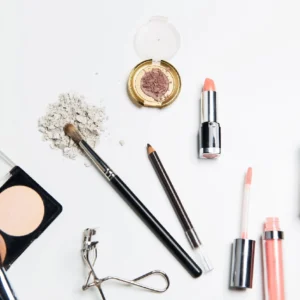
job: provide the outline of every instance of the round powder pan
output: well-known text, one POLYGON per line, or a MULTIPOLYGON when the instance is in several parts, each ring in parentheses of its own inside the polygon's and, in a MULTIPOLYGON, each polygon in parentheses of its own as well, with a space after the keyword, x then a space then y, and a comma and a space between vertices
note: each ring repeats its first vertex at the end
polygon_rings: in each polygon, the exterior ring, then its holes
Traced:
POLYGON ((143 61, 136 66, 131 72, 128 81, 128 92, 130 97, 134 103, 143 106, 161 108, 165 107, 173 103, 180 93, 181 87, 181 80, 178 71, 167 60, 171 59, 176 53, 180 46, 180 37, 178 32, 174 26, 168 22, 168 19, 164 17, 152 17, 149 22, 141 27, 136 34, 134 42, 136 52, 143 61))
MULTIPOLYGON (((38 193, 29 187, 23 186, 13 186, 0 193, 0 230, 10 236, 24 236, 29 234, 36 230, 41 223, 44 217, 45 210, 43 201, 38 193)), ((6 245, 4 239, 0 240, 0 253, 2 261, 5 261, 6 253, 6 245)))

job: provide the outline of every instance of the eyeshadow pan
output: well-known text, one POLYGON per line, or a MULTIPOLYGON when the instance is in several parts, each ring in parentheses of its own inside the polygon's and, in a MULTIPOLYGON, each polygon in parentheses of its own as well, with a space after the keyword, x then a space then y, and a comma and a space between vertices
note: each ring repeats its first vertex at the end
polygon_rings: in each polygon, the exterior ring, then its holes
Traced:
POLYGON ((3 237, 0 234, 0 261, 1 263, 5 261, 3 260, 5 260, 7 251, 6 244, 3 237))
POLYGON ((143 106, 162 108, 171 104, 178 97, 181 87, 181 82, 179 74, 175 68, 172 65, 165 61, 161 61, 159 66, 152 63, 152 60, 146 60, 135 67, 131 73, 128 82, 128 90, 130 98, 136 103, 143 106))
POLYGON ((160 102, 164 100, 163 96, 166 94, 169 88, 169 80, 167 76, 158 68, 154 68, 150 71, 145 73, 141 79, 141 88, 144 93, 148 96, 152 97, 155 100, 160 102))
POLYGON ((45 211, 43 201, 38 193, 32 189, 28 187, 24 186, 14 186, 4 190, 0 195, 0 229, 4 232, 10 235, 15 236, 23 236, 28 234, 34 231, 41 223, 43 219, 45 211))
POLYGON ((175 67, 168 62, 176 53, 180 47, 180 35, 174 26, 168 22, 168 18, 154 16, 145 24, 138 29, 134 39, 134 47, 138 55, 143 61, 138 64, 130 73, 127 87, 128 93, 132 101, 139 106, 143 106, 157 108, 163 108, 173 103, 180 93, 181 87, 181 81, 180 76, 175 67))

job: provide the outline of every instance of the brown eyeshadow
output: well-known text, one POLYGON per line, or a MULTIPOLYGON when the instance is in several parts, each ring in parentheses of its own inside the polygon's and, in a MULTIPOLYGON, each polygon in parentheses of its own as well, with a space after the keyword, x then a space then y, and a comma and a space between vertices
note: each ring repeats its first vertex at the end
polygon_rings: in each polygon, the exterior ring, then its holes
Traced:
POLYGON ((34 231, 41 223, 43 219, 45 210, 44 206, 43 201, 37 192, 30 188, 25 186, 13 186, 3 191, 0 195, 0 229, 4 232, 10 235, 15 236, 23 236, 28 234, 34 231))
POLYGON ((154 100, 159 101, 163 101, 163 97, 167 92, 169 88, 169 80, 167 76, 158 68, 154 68, 150 71, 146 72, 145 73, 141 79, 141 88, 144 93, 148 96, 153 98, 154 100))
POLYGON ((6 257, 7 250, 6 245, 6 244, 3 237, 2 236, 1 234, 0 236, 0 262, 3 263, 6 257))

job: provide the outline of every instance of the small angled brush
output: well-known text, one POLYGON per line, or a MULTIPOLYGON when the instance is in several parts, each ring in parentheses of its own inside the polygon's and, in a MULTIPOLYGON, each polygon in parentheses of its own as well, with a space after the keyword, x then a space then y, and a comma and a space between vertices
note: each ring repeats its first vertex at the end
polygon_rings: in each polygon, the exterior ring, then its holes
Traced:
POLYGON ((126 185, 93 150, 83 139, 81 135, 73 124, 67 124, 64 128, 65 134, 69 136, 82 150, 86 154, 96 167, 106 178, 114 188, 152 231, 193 277, 199 277, 202 273, 201 269, 183 249, 169 233, 137 197, 126 185))

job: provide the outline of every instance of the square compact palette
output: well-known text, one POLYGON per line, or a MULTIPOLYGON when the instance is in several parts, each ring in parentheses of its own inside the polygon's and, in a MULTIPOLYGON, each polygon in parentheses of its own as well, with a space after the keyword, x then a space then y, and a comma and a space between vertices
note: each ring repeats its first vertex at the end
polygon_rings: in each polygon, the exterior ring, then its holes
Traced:
POLYGON ((0 255, 2 264, 6 270, 10 267, 15 260, 23 253, 34 240, 38 238, 41 234, 53 221, 62 211, 62 206, 46 191, 23 170, 14 163, 0 151, 0 161, 6 164, 10 169, 8 173, 0 179, 0 255))

